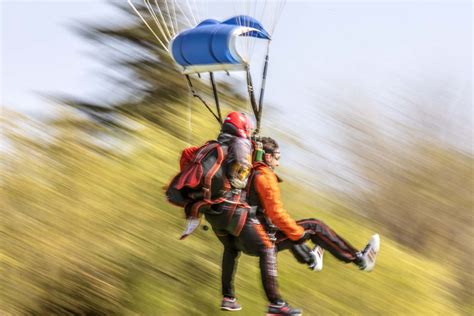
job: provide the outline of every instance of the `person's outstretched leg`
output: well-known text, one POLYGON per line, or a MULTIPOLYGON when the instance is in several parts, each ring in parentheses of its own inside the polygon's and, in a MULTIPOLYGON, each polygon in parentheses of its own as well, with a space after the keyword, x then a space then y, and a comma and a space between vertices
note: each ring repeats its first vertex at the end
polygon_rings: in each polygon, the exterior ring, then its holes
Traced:
MULTIPOLYGON (((311 218, 297 221, 297 224, 303 226, 306 231, 310 233, 310 238, 313 243, 320 246, 324 249, 329 251, 334 256, 345 263, 353 262, 359 265, 360 256, 360 252, 348 242, 337 234, 323 222, 319 220, 311 218)), ((283 232, 278 231, 276 235, 277 240, 276 244, 279 251, 292 248, 295 244, 285 236, 283 232)))

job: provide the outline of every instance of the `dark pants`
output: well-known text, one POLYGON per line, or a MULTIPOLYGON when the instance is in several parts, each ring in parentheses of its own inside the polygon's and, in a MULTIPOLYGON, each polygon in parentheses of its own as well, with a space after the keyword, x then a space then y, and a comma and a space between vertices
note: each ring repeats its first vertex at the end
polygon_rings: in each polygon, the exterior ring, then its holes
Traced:
POLYGON ((206 216, 214 231, 221 242, 224 246, 224 252, 222 262, 222 295, 228 297, 235 297, 233 284, 233 280, 236 269, 238 255, 242 252, 248 255, 259 257, 259 262, 262 284, 266 295, 269 302, 274 303, 281 301, 281 297, 278 290, 277 276, 276 257, 275 248, 263 226, 256 218, 247 218, 247 219, 238 237, 232 235, 225 230, 219 227, 219 221, 212 216, 206 216))
MULTIPOLYGON (((295 242, 290 240, 281 230, 275 233, 276 241, 274 247, 263 225, 255 218, 248 218, 239 236, 235 237, 213 224, 213 219, 205 216, 211 224, 217 236, 224 246, 224 252, 222 262, 222 295, 228 297, 235 297, 233 284, 233 280, 237 264, 237 259, 240 252, 260 258, 260 267, 262 283, 267 297, 271 303, 275 303, 281 299, 276 278, 276 251, 281 251, 290 249, 295 246, 295 242)), ((297 221, 298 224, 304 227, 305 231, 309 232, 311 241, 328 251, 339 260, 347 263, 357 261, 356 254, 359 251, 338 235, 324 223, 316 219, 305 219, 297 221)))
MULTIPOLYGON (((310 239, 315 244, 330 252, 333 256, 342 261, 347 263, 357 261, 356 253, 359 251, 352 246, 352 245, 337 234, 328 226, 323 222, 314 218, 298 220, 297 224, 304 227, 305 231, 310 233, 310 239)), ((276 238, 276 243, 277 251, 291 249, 295 243, 289 239, 283 232, 277 231, 275 236, 276 238)))

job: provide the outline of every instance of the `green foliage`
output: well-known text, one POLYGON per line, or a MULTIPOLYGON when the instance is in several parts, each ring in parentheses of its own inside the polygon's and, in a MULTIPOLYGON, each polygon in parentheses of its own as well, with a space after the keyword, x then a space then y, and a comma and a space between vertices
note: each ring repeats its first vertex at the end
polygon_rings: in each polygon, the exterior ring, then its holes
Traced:
MULTIPOLYGON (((148 121, 179 138, 184 139, 183 131, 170 123, 180 119, 186 109, 184 105, 191 103, 192 96, 184 75, 178 72, 170 55, 163 48, 141 20, 136 16, 127 3, 111 3, 120 10, 130 19, 122 19, 128 21, 118 26, 113 24, 103 25, 80 25, 74 29, 81 36, 94 42, 100 48, 100 54, 114 70, 114 72, 122 75, 117 78, 112 71, 109 77, 114 80, 116 91, 121 91, 123 98, 103 104, 85 102, 79 98, 73 97, 60 98, 61 103, 85 113, 102 125, 107 125, 116 129, 124 128, 121 124, 116 124, 114 118, 124 114, 130 117, 148 121), (127 79, 123 79, 123 73, 127 73, 127 79)), ((219 99, 224 114, 226 109, 233 108, 243 108, 245 101, 228 79, 226 82, 218 82, 219 99)), ((209 74, 190 75, 193 86, 198 93, 216 113, 213 94, 210 84, 209 74)), ((152 18, 142 2, 135 0, 138 9, 150 25, 154 25, 152 18)), ((204 108, 204 105, 196 103, 195 106, 204 108)), ((169 7, 166 5, 160 5, 161 9, 169 7)), ((149 4, 154 7, 157 2, 149 4)))
MULTIPOLYGON (((133 19, 131 24, 118 27, 89 27, 80 31, 106 48, 100 53, 113 52, 112 64, 131 72, 131 80, 116 86, 130 92, 130 97, 113 104, 90 104, 77 100, 66 99, 63 103, 88 114, 92 121, 65 114, 47 125, 4 114, 5 135, 8 145, 3 148, 1 176, 1 195, 0 310, 1 314, 188 315, 218 315, 221 246, 211 232, 199 231, 184 241, 177 240, 184 226, 183 211, 164 202, 163 188, 177 171, 179 154, 188 144, 197 145, 216 136, 218 126, 202 105, 192 101, 184 80, 172 67, 170 58, 163 52, 139 20, 133 19), (39 140, 28 136, 25 126, 31 131, 39 140)), ((332 194, 318 194, 297 179, 288 176, 282 188, 286 205, 295 218, 315 217, 323 220, 357 247, 363 247, 372 232, 382 232, 382 248, 376 270, 370 274, 360 272, 353 266, 345 266, 326 253, 324 272, 315 273, 298 264, 287 252, 279 255, 279 279, 284 297, 305 310, 305 315, 443 315, 472 314, 472 157, 422 140, 411 146, 388 146, 383 142, 377 142, 377 128, 363 124, 352 116, 347 131, 364 141, 349 143, 355 169, 378 186, 369 190, 356 190, 348 201, 332 194), (368 217, 362 218, 351 210, 368 217)), ((256 258, 241 256, 236 281, 237 294, 244 308, 240 315, 262 314, 266 304, 260 284, 256 258)), ((242 98, 228 85, 219 83, 224 111, 244 106, 242 98)), ((208 85, 201 82, 195 85, 212 101, 208 85)))
MULTIPOLYGON (((403 126, 397 137, 388 137, 382 133, 375 120, 365 113, 361 115, 354 110, 346 110, 346 113, 338 115, 338 119, 345 124, 346 157, 353 163, 355 171, 369 183, 370 190, 356 190, 348 202, 351 209, 365 215, 383 227, 383 232, 401 244, 410 248, 418 253, 444 265, 456 277, 456 281, 445 285, 451 292, 454 300, 466 313, 473 308, 473 292, 472 257, 474 253, 474 232, 472 208, 473 204, 472 188, 474 184, 472 155, 458 150, 445 143, 441 143, 437 135, 439 131, 417 126, 403 126)), ((418 122, 423 123, 423 117, 415 118, 418 122)), ((443 118, 439 118, 438 124, 443 125, 443 118)))
MULTIPOLYGON (((184 241, 177 240, 184 226, 183 211, 166 203, 163 194, 163 187, 176 171, 180 150, 186 146, 185 142, 144 121, 138 121, 140 128, 127 137, 128 151, 122 151, 125 143, 119 141, 107 153, 85 140, 76 124, 57 126, 51 141, 32 146, 30 142, 11 134, 12 148, 6 153, 2 170, 2 249, 0 260, 2 290, 0 294, 1 311, 12 314, 62 314, 199 315, 217 315, 220 298, 220 259, 222 247, 212 232, 199 231, 184 241)), ((279 254, 279 279, 283 296, 295 305, 303 308, 306 315, 429 314, 462 314, 454 303, 448 288, 456 282, 449 269, 401 246, 383 235, 383 242, 377 268, 371 275, 361 272, 351 265, 344 265, 326 253, 325 268, 321 273, 311 272, 295 261, 289 253, 279 254)), ((285 201, 295 218, 316 217, 325 221, 354 245, 362 247, 375 227, 364 227, 359 217, 347 217, 346 211, 332 212, 340 207, 329 198, 319 196, 289 178, 283 186, 285 201), (322 205, 331 212, 315 210, 315 205, 322 205)), ((240 260, 236 281, 237 294, 244 307, 242 315, 262 314, 266 304, 259 278, 257 259, 243 255, 240 260)), ((195 145, 213 136, 214 126, 210 126, 208 113, 195 112, 193 123, 195 145)), ((42 125, 35 128, 43 131, 46 127, 42 125)))

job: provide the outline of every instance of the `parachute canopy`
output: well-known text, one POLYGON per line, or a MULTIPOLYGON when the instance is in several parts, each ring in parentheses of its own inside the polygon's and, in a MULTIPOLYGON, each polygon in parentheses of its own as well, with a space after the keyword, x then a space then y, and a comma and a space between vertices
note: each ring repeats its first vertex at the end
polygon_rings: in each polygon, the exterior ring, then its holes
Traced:
POLYGON ((259 131, 262 113, 264 92, 269 61, 270 40, 274 33, 277 23, 281 16, 287 0, 238 0, 232 1, 186 0, 155 0, 152 4, 151 0, 128 0, 129 4, 161 46, 174 60, 177 67, 185 76, 193 96, 199 99, 221 125, 222 121, 219 103, 217 87, 213 72, 235 70, 245 70, 247 86, 250 102, 256 121, 256 135, 259 131), (209 73, 217 114, 213 111, 204 98, 200 96, 192 83, 190 74, 197 73, 197 77, 201 79, 200 73, 209 73), (263 64, 260 85, 260 93, 257 102, 255 93, 256 89, 251 74, 256 61, 263 64), (227 11, 226 16, 234 16, 228 20, 220 15, 227 11), (252 60, 255 48, 257 48, 256 59, 252 60), (212 16, 218 19, 208 19, 212 16), (262 42, 267 45, 257 45, 262 42), (134 3, 141 4, 137 7, 134 3), (258 39, 265 39, 265 42, 258 39))
POLYGON ((270 40, 270 34, 267 32, 259 21, 249 16, 239 15, 228 19, 222 22, 212 19, 205 20, 193 28, 180 33, 170 42, 170 51, 172 56, 175 61, 181 68, 182 72, 186 74, 222 70, 241 70, 245 69, 247 62, 243 56, 239 52, 236 43, 237 37, 242 36, 270 40))

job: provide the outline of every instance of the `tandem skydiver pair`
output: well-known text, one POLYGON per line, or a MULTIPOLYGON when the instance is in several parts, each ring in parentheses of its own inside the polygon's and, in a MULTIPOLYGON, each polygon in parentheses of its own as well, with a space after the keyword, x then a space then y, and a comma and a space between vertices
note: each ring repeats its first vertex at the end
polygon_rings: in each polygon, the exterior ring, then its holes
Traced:
POLYGON ((242 253, 259 257, 259 263, 262 283, 268 302, 267 315, 301 315, 302 311, 289 305, 279 293, 277 279, 276 252, 290 250, 299 262, 307 265, 314 270, 322 269, 322 251, 326 250, 342 262, 353 263, 362 271, 371 271, 375 265, 376 256, 380 247, 380 237, 375 233, 363 250, 358 250, 320 220, 312 218, 295 221, 283 207, 280 196, 279 179, 274 171, 279 165, 281 154, 277 141, 269 137, 251 139, 253 127, 250 119, 245 113, 231 112, 225 119, 217 140, 209 142, 200 147, 192 147, 184 150, 180 163, 182 171, 173 179, 167 192, 168 199, 176 204, 183 206, 189 223, 199 220, 203 214, 224 247, 222 262, 222 272, 221 281, 222 293, 221 310, 238 311, 241 307, 236 298, 233 282, 238 256, 242 253), (180 192, 180 204, 172 195, 180 192), (309 240, 313 245, 313 250, 306 244, 309 240))

